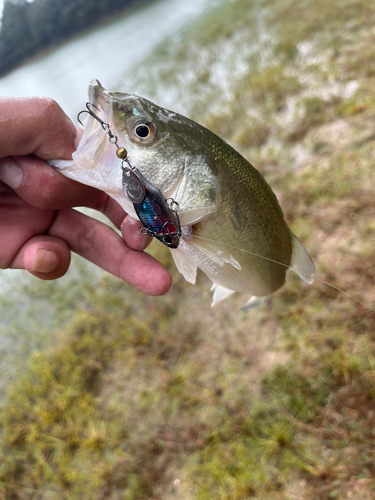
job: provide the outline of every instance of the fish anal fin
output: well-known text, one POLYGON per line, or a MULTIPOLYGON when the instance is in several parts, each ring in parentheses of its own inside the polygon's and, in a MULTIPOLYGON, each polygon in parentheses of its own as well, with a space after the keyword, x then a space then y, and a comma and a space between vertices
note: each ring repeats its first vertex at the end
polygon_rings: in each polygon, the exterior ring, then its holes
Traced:
POLYGON ((234 291, 216 283, 213 283, 212 288, 211 286, 211 291, 214 291, 212 305, 211 303, 211 307, 214 307, 216 304, 225 299, 234 292, 234 291))
POLYGON ((306 250, 297 238, 296 236, 292 235, 293 241, 293 249, 290 267, 302 280, 309 284, 313 284, 313 278, 315 275, 315 266, 307 251, 306 250))
POLYGON ((195 284, 196 280, 197 269, 197 265, 192 258, 191 258, 185 253, 181 249, 177 248, 178 249, 170 249, 173 258, 176 266, 179 272, 184 276, 185 280, 190 283, 195 284))

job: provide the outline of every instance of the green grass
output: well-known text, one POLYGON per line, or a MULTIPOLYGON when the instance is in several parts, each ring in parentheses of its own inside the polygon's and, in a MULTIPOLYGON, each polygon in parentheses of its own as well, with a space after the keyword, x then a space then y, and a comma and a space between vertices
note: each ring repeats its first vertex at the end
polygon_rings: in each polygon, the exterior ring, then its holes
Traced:
MULTIPOLYGON (((176 272, 166 249, 155 242, 150 251, 172 271, 175 285, 167 297, 147 298, 110 277, 92 277, 92 268, 81 264, 70 277, 55 283, 32 283, 25 292, 50 312, 49 334, 56 339, 47 351, 42 340, 27 367, 10 380, 0 416, 0 499, 122 499, 277 500, 373 498, 375 494, 375 381, 374 206, 373 202, 374 170, 375 105, 373 61, 374 7, 365 0, 336 0, 332 2, 276 1, 249 2, 234 0, 208 13, 176 41, 166 40, 134 76, 136 90, 165 105, 172 94, 181 111, 207 125, 242 152, 265 175, 277 193, 289 224, 311 253, 318 267, 317 281, 310 287, 291 274, 286 285, 264 306, 247 314, 238 310, 246 299, 234 296, 211 310, 208 280, 201 275, 193 288, 176 272), (361 300, 362 304, 322 282, 327 281, 361 300), (227 82, 219 81, 216 66, 225 67, 227 82)), ((37 337, 38 317, 25 313, 12 328, 21 335, 30 327, 27 338, 37 337)))

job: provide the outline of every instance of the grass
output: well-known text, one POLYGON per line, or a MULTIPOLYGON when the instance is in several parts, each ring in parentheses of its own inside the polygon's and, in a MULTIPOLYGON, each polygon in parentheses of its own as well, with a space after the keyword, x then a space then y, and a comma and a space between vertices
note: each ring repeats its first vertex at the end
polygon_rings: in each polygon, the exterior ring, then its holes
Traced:
MULTIPOLYGON (((286 285, 265 305, 249 314, 238 311, 245 299, 234 296, 211 310, 208 281, 201 275, 193 288, 178 275, 165 248, 154 243, 150 251, 172 271, 175 285, 167 297, 146 298, 108 276, 93 277, 92 267, 81 264, 60 283, 31 283, 25 292, 50 312, 50 334, 57 339, 47 351, 42 342, 27 366, 10 380, 0 416, 0 499, 117 499, 282 500, 371 499, 375 494, 375 337, 373 165, 375 101, 373 63, 373 5, 363 0, 316 2, 282 0, 253 3, 235 0, 210 11, 176 42, 166 41, 133 77, 138 92, 164 104, 190 115, 221 135, 255 164, 275 189, 289 224, 311 253, 318 267, 317 280, 311 288, 291 274, 286 285), (326 280, 359 299, 361 303, 325 284, 326 280), (146 84, 150 80, 160 82, 156 89, 146 84)), ((37 334, 38 316, 30 323, 28 313, 12 326, 16 331, 29 325, 28 339, 37 334)))

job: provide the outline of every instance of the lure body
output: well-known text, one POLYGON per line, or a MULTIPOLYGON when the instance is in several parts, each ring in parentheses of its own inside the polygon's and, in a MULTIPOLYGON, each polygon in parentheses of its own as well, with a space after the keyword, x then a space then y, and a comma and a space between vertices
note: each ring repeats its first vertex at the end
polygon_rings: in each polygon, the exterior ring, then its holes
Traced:
POLYGON ((133 203, 136 214, 143 225, 142 232, 146 233, 154 237, 170 248, 178 248, 181 231, 177 210, 173 210, 173 202, 170 205, 159 189, 152 185, 135 167, 131 168, 124 168, 123 179, 123 186, 124 192, 133 203))

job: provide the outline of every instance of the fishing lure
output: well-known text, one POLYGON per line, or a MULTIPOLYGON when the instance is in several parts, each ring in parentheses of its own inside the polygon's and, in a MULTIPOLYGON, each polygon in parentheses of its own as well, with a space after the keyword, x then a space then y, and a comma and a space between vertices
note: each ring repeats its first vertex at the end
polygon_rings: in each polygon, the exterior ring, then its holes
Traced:
POLYGON ((160 190, 150 183, 135 167, 131 168, 123 167, 123 188, 124 192, 133 204, 139 219, 143 225, 141 232, 156 238, 170 248, 178 248, 181 233, 181 228, 178 215, 179 204, 170 198, 165 200, 160 190))
POLYGON ((141 232, 154 237, 170 248, 178 248, 182 232, 178 214, 179 204, 171 198, 166 199, 158 188, 148 181, 137 168, 131 165, 128 156, 126 149, 118 146, 118 138, 112 132, 109 125, 102 120, 92 111, 91 106, 99 110, 94 104, 88 102, 86 105, 87 110, 81 111, 78 115, 78 121, 83 125, 80 119, 81 113, 88 113, 100 123, 103 129, 109 135, 109 142, 113 144, 117 147, 116 154, 122 161, 122 179, 123 191, 133 205, 136 213, 142 224, 141 232))

